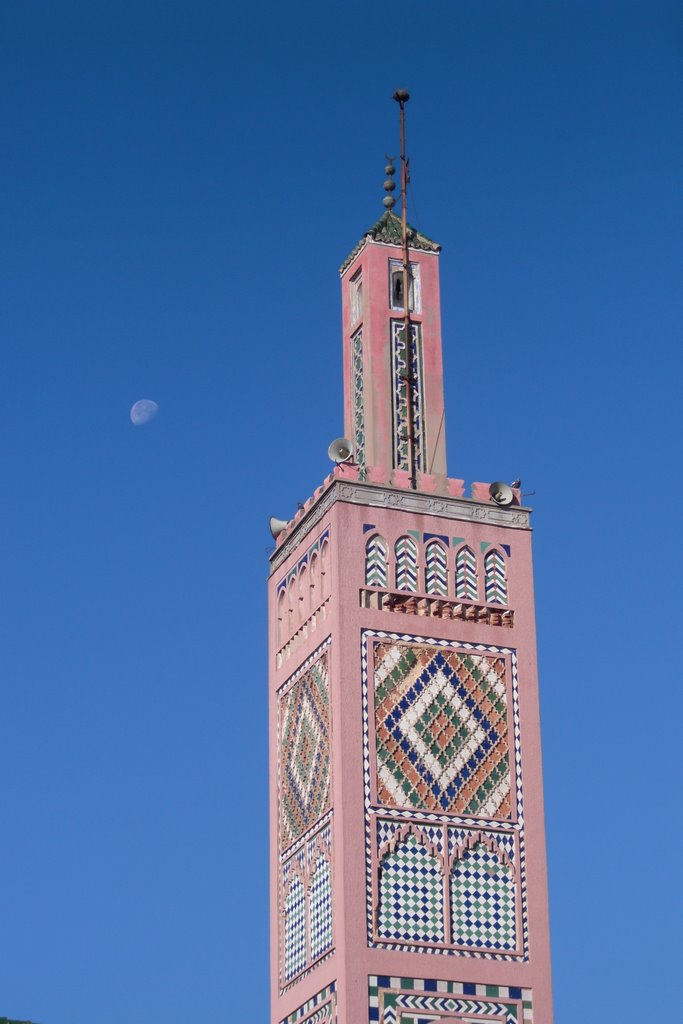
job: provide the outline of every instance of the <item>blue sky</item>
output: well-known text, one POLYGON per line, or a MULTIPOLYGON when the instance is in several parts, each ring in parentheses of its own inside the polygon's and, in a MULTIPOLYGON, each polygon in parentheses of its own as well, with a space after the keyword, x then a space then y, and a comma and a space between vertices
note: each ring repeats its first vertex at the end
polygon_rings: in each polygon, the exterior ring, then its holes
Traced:
POLYGON ((0 708, 5 769, 0 795, 0 1013, 50 1024, 118 1024, 122 1021, 267 1020, 266 586, 269 514, 288 517, 328 473, 327 444, 342 432, 339 264, 381 210, 384 154, 398 149, 394 87, 410 88, 411 221, 441 244, 449 470, 466 480, 521 479, 533 498, 556 1020, 629 1024, 678 1013, 679 847, 681 681, 677 585, 680 537, 681 156, 683 13, 674 1, 343 3, 36 2, 24 0, 0 11, 0 99, 3 125, 0 424, 2 443, 2 619, 0 708), (160 403, 156 420, 135 430, 127 416, 132 402, 144 396, 160 403))

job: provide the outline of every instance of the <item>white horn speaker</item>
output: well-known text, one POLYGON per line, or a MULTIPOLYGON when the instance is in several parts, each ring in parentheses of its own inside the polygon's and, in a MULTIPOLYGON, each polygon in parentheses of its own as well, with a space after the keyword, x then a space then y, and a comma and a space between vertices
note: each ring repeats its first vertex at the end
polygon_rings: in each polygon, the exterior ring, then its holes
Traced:
POLYGON ((338 464, 348 462, 352 456, 352 444, 347 438, 341 437, 334 440, 328 447, 328 455, 331 460, 338 464))
POLYGON ((272 515, 269 520, 269 525, 270 531, 274 539, 275 539, 286 529, 289 524, 288 522, 277 518, 272 515))
POLYGON ((501 481, 496 481, 490 485, 489 490, 490 498, 499 505, 504 506, 508 506, 512 504, 514 500, 514 494, 510 486, 501 481))

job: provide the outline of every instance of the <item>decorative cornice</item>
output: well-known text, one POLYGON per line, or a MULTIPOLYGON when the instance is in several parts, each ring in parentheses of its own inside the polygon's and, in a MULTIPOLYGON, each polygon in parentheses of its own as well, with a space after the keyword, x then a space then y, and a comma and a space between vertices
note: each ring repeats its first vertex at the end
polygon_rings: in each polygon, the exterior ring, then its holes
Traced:
MULTIPOLYGON (((341 277, 369 241, 399 247, 402 243, 402 226, 401 219, 391 211, 387 211, 364 235, 344 261, 339 270, 341 277)), ((440 253, 442 246, 408 225, 408 240, 410 249, 434 253, 440 253)))
POLYGON ((285 541, 270 555, 271 571, 278 569, 300 543, 302 538, 316 525, 338 500, 353 504, 397 509, 418 514, 437 516, 454 520, 477 522, 523 530, 530 529, 530 509, 519 506, 502 507, 488 502, 481 502, 465 498, 454 498, 383 486, 358 481, 351 483, 334 479, 329 487, 292 527, 285 541))

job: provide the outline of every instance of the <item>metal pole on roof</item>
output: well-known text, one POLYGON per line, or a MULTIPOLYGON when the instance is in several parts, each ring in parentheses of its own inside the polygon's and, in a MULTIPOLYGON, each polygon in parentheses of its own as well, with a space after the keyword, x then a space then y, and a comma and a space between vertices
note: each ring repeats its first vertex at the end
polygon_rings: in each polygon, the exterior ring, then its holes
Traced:
POLYGON ((400 111, 401 185, 402 213, 403 283, 405 353, 406 368, 403 375, 406 383, 406 430, 408 446, 408 466, 411 489, 417 489, 416 441, 414 424, 415 391, 414 350, 410 312, 410 282, 412 277, 410 268, 407 223, 407 187, 409 179, 408 162, 406 155, 405 138, 405 105, 410 98, 407 90, 398 88, 392 96, 399 104, 400 111))

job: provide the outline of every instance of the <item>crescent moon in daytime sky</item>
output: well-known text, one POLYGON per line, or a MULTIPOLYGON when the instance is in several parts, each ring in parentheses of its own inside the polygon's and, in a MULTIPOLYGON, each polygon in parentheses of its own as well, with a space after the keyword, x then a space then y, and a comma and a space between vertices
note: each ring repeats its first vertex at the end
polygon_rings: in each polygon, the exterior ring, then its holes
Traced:
POLYGON ((142 399, 135 402, 131 408, 130 413, 130 418, 134 426, 139 426, 144 425, 151 421, 157 413, 159 408, 156 402, 150 399, 142 399))

